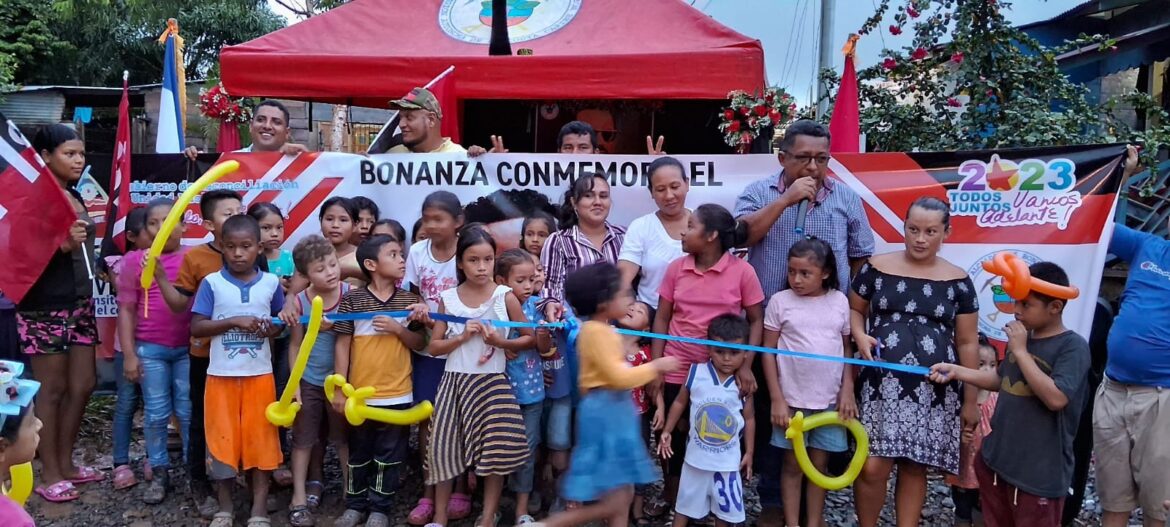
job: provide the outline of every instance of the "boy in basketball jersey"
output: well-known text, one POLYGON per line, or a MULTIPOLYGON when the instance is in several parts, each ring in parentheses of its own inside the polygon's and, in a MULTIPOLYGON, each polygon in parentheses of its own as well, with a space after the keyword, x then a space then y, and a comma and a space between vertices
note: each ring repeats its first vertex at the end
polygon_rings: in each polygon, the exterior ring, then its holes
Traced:
MULTIPOLYGON (((692 364, 685 384, 671 407, 659 444, 660 454, 665 458, 671 457, 670 434, 689 405, 690 409, 689 438, 678 490, 673 527, 685 527, 690 519, 703 520, 709 513, 715 515, 717 527, 744 522, 743 480, 751 477, 755 430, 754 411, 751 398, 741 399, 736 374, 748 355, 744 350, 709 346, 709 362, 692 364)), ((712 320, 708 328, 708 339, 733 344, 745 344, 749 334, 749 323, 740 315, 724 314, 712 320)))

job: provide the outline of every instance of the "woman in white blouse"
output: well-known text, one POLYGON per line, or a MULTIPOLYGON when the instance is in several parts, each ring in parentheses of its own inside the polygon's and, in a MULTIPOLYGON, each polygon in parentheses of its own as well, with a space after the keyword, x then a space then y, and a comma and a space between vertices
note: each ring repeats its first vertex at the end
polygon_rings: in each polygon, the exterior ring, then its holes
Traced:
POLYGON ((683 256, 681 238, 691 212, 686 206, 686 198, 690 187, 683 164, 673 157, 660 157, 649 166, 650 193, 658 208, 656 212, 637 218, 629 225, 619 258, 618 266, 627 285, 633 286, 636 277, 640 277, 637 289, 637 300, 657 308, 659 299, 658 290, 667 267, 674 260, 683 256))

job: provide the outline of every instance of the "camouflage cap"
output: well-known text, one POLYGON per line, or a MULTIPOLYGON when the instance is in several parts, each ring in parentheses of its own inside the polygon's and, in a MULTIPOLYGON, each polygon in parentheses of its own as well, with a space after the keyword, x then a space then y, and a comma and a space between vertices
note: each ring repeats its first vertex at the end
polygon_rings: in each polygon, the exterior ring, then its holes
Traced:
POLYGON ((391 109, 404 110, 415 110, 420 109, 429 111, 435 113, 438 118, 442 120, 442 110, 439 102, 434 94, 425 88, 417 87, 412 89, 408 95, 401 99, 390 101, 389 106, 391 109))

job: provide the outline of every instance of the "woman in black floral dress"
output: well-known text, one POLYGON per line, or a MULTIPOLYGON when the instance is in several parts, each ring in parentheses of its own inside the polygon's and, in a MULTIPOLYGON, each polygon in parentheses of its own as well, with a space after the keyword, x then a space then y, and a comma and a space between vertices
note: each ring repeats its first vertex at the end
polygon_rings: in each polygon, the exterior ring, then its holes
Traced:
MULTIPOLYGON (((965 271, 937 255, 942 243, 950 231, 949 206, 936 198, 920 198, 911 205, 904 225, 905 250, 873 256, 854 279, 850 299, 853 337, 863 358, 926 367, 942 362, 959 362, 967 367, 977 366, 977 296, 971 280, 965 271)), ((918 526, 927 489, 926 473, 929 466, 955 474, 958 470, 961 430, 979 419, 973 398, 965 399, 958 384, 935 385, 924 377, 877 368, 861 368, 858 379, 860 419, 870 435, 870 455, 855 485, 856 509, 861 527, 876 526, 885 501, 888 479, 895 464, 899 467, 896 491, 896 514, 898 526, 918 526)))

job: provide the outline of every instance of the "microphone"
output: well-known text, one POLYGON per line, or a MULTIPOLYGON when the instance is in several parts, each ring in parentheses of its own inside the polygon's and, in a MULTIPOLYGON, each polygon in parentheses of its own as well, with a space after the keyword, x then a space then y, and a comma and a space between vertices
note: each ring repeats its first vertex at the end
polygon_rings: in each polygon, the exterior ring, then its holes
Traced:
POLYGON ((799 203, 797 211, 797 218, 794 232, 798 235, 803 235, 805 230, 805 225, 810 204, 810 200, 804 199, 799 203))

